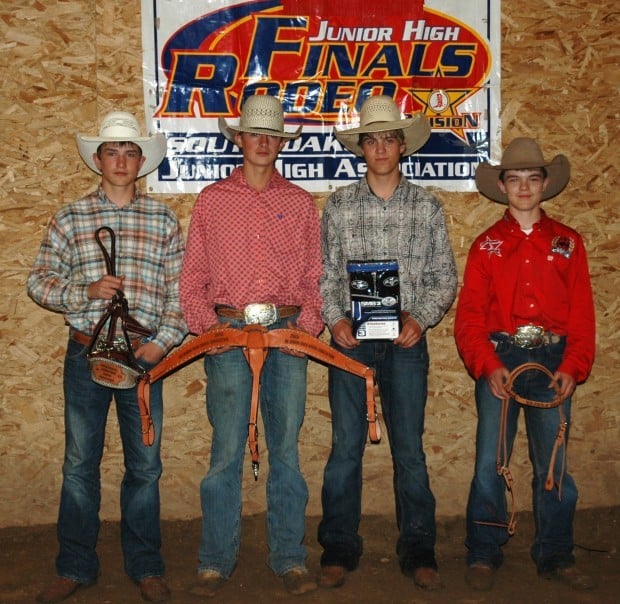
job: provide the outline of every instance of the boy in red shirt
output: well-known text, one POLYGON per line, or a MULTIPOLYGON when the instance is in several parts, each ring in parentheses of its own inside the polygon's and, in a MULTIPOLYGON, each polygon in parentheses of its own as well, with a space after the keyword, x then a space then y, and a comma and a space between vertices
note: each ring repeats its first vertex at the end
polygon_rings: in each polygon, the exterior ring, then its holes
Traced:
MULTIPOLYGON (((569 161, 562 154, 546 162, 536 141, 529 138, 517 138, 506 148, 500 165, 482 164, 477 168, 476 183, 482 195, 509 206, 501 219, 476 238, 470 250, 456 312, 455 333, 457 347, 465 365, 476 382, 475 392, 478 417, 476 461, 467 509, 467 583, 475 589, 490 589, 503 558, 502 547, 508 540, 507 508, 504 477, 497 472, 497 448, 502 400, 510 397, 506 386, 511 371, 528 361, 542 365, 553 375, 552 381, 541 372, 530 371, 515 380, 514 391, 528 399, 542 402, 551 401, 556 393, 563 399, 560 408, 566 423, 565 443, 552 464, 552 454, 558 433, 558 411, 530 406, 523 407, 533 471, 534 509, 536 532, 531 554, 540 576, 557 579, 576 589, 589 589, 592 580, 575 569, 572 525, 578 491, 565 466, 565 450, 570 424, 571 397, 576 385, 588 377, 594 358, 595 324, 593 302, 586 252, 579 233, 547 216, 540 203, 558 194, 567 185, 570 175, 569 161), (553 484, 549 490, 545 488, 547 472, 552 471, 553 484)), ((507 450, 511 451, 521 406, 510 398, 506 422, 507 450)))

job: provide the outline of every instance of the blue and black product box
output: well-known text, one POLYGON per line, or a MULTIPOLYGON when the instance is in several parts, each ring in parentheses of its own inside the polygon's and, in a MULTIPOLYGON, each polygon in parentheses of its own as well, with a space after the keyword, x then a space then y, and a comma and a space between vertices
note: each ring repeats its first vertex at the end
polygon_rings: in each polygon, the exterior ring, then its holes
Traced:
POLYGON ((370 260, 366 261, 352 260, 347 262, 351 301, 351 315, 353 323, 353 334, 358 339, 396 339, 399 334, 400 302, 400 294, 398 264, 396 260, 370 260))

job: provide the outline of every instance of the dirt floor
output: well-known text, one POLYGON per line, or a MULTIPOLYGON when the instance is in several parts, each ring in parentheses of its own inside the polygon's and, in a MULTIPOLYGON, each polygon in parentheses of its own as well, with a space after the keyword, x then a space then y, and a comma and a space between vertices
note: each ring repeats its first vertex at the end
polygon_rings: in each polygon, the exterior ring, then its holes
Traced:
MULTIPOLYGON (((495 588, 487 593, 471 591, 464 582, 464 522, 462 518, 440 521, 438 528, 437 556, 445 588, 438 592, 426 593, 416 588, 411 580, 401 575, 394 552, 395 527, 391 516, 364 517, 361 532, 364 537, 365 552, 358 570, 348 575, 346 585, 336 590, 321 590, 298 597, 288 596, 280 581, 266 566, 265 514, 243 518, 242 546, 238 566, 230 581, 212 601, 230 604, 251 603, 255 604, 299 602, 312 603, 415 603, 514 604, 570 604, 575 603, 610 604, 620 602, 620 561, 617 550, 620 537, 620 507, 578 512, 575 521, 576 556, 580 568, 596 578, 598 586, 590 592, 574 592, 565 586, 538 578, 529 556, 529 545, 533 531, 532 514, 520 513, 516 534, 505 548, 505 563, 499 571, 495 588)), ((53 562, 56 552, 55 528, 52 524, 32 527, 0 529, 0 603, 9 604, 33 601, 36 595, 54 576, 53 562)), ((72 604, 129 604, 142 602, 138 590, 123 573, 117 523, 107 522, 102 527, 98 549, 102 564, 101 576, 96 586, 76 593, 68 602, 72 604)), ((181 604, 202 601, 185 591, 195 579, 197 550, 200 520, 163 522, 164 552, 167 565, 167 578, 173 593, 172 602, 181 604)), ((309 553, 308 566, 312 572, 318 572, 320 549, 315 539, 318 517, 307 520, 309 553)))

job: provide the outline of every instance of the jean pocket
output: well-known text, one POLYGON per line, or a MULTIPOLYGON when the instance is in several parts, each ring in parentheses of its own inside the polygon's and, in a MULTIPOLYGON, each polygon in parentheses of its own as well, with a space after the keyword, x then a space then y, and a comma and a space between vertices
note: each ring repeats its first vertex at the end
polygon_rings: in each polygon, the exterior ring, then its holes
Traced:
POLYGON ((69 339, 66 352, 66 357, 71 360, 78 360, 86 357, 87 349, 88 347, 72 339, 69 339))

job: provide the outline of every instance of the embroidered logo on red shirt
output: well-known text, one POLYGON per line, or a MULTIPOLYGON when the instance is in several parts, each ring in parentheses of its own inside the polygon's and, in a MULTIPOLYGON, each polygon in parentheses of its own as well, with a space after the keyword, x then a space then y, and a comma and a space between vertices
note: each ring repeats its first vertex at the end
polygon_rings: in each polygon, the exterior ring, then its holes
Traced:
POLYGON ((552 253, 560 254, 566 258, 570 258, 575 246, 575 240, 571 237, 561 236, 557 236, 552 240, 551 249, 552 253))
POLYGON ((496 255, 501 256, 500 246, 502 245, 503 241, 497 240, 492 240, 488 235, 486 239, 480 245, 480 250, 488 252, 489 256, 496 255))

